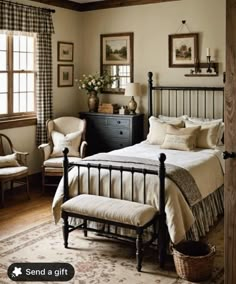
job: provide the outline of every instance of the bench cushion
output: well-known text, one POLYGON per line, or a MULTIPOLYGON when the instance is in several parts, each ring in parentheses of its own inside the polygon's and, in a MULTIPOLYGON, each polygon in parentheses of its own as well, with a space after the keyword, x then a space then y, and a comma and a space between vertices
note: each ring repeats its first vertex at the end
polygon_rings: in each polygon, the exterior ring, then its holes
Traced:
POLYGON ((123 200, 99 196, 85 194, 81 194, 66 201, 62 206, 63 211, 97 218, 125 224, 133 225, 137 227, 143 226, 147 223, 152 220, 155 215, 157 211, 155 208, 149 205, 123 200))

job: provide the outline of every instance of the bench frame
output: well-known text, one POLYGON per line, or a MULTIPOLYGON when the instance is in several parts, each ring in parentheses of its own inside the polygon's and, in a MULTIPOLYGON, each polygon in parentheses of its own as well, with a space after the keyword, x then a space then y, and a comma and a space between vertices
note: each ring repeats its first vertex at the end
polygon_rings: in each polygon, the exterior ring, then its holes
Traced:
MULTIPOLYGON (((90 216, 86 216, 81 214, 73 213, 62 210, 62 217, 64 221, 63 228, 64 247, 68 249, 68 241, 69 233, 77 229, 84 231, 84 236, 87 237, 87 232, 89 231, 96 232, 105 236, 126 239, 136 242, 136 256, 137 270, 141 272, 143 254, 144 248, 153 243, 154 240, 158 239, 158 255, 160 266, 162 269, 165 263, 168 239, 167 241, 168 232, 166 224, 165 203, 165 167, 164 163, 166 158, 165 154, 161 154, 159 158, 159 169, 156 171, 137 168, 122 167, 118 166, 95 164, 87 163, 89 164, 81 163, 69 163, 67 155, 69 150, 66 147, 63 152, 64 156, 63 166, 64 168, 64 195, 63 202, 69 201, 68 171, 74 166, 78 167, 78 177, 80 174, 80 167, 86 167, 88 170, 88 178, 90 178, 90 168, 97 168, 99 172, 99 181, 100 179, 100 169, 109 169, 110 182, 112 170, 120 170, 122 179, 122 172, 131 172, 132 176, 132 199, 130 202, 134 201, 133 198, 133 177, 134 173, 142 173, 145 179, 147 174, 158 175, 159 181, 159 211, 150 221, 143 226, 139 226, 106 220, 90 216), (111 232, 109 226, 112 225, 118 227, 127 228, 136 231, 136 238, 131 237, 118 234, 116 229, 115 233, 111 232), (144 242, 142 237, 144 230, 152 226, 153 228, 153 232, 152 236, 149 240, 144 242), (88 221, 94 221, 103 224, 103 229, 90 228, 88 225, 88 221), (70 225, 68 219, 70 217, 74 217, 83 220, 83 222, 76 226, 70 225), (108 231, 105 231, 105 225, 108 225, 108 231), (157 228, 157 222, 158 224, 158 231, 157 228)), ((146 186, 144 181, 144 205, 145 203, 145 194, 146 186)), ((122 192, 122 181, 121 184, 121 199, 123 199, 122 192)), ((98 186, 98 197, 100 194, 100 186, 98 186)), ((111 181, 110 183, 110 196, 111 198, 111 181)), ((78 195, 80 191, 78 187, 78 195)))

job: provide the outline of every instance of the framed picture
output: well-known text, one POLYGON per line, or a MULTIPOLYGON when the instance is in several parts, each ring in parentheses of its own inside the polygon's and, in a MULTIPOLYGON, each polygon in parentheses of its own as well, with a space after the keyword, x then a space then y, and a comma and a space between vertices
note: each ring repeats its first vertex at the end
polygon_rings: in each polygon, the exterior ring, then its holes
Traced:
POLYGON ((74 47, 73 43, 67 42, 58 42, 58 61, 64 61, 71 62, 73 61, 73 57, 74 47))
POLYGON ((196 61, 197 63, 198 61, 198 34, 196 33, 188 33, 184 34, 177 34, 169 35, 169 67, 193 67, 196 61))
POLYGON ((101 65, 127 65, 132 64, 133 58, 133 33, 119 33, 115 34, 105 34, 101 35, 101 65))
POLYGON ((58 87, 69 87, 73 86, 74 78, 74 65, 64 65, 58 64, 58 87))

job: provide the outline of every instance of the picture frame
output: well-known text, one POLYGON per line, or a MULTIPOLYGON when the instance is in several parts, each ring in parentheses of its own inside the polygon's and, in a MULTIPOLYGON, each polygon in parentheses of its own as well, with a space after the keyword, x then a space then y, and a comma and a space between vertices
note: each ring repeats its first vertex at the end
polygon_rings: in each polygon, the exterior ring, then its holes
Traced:
POLYGON ((199 61, 198 40, 198 33, 186 33, 182 34, 173 34, 169 35, 168 39, 169 51, 169 67, 181 68, 188 67, 194 67, 197 61, 198 63, 199 61))
POLYGON ((72 64, 70 65, 58 64, 58 87, 72 87, 74 84, 74 65, 72 64))
POLYGON ((70 42, 63 42, 59 41, 57 47, 58 61, 71 62, 73 61, 74 51, 74 44, 70 42))
POLYGON ((118 33, 114 34, 102 34, 101 37, 101 65, 125 65, 132 64, 133 60, 133 33, 118 33))

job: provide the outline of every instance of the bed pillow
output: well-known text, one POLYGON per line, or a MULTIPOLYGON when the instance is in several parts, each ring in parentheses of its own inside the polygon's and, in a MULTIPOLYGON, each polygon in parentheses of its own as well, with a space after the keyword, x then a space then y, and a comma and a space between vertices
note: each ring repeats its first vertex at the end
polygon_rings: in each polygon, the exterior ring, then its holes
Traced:
POLYGON ((67 147, 69 151, 68 156, 73 156, 78 157, 79 155, 79 148, 81 141, 82 135, 82 131, 75 132, 65 135, 61 133, 56 131, 52 131, 51 133, 51 137, 54 145, 52 154, 49 156, 54 157, 59 157, 63 156, 63 153, 62 152, 65 147, 67 147))
POLYGON ((197 125, 201 126, 201 129, 197 137, 197 147, 200 148, 209 148, 214 149, 218 143, 219 137, 219 132, 221 123, 216 123, 198 122, 185 121, 185 125, 188 129, 188 127, 192 127, 197 125))
POLYGON ((223 119, 214 119, 204 118, 188 117, 188 120, 195 123, 202 124, 213 124, 220 123, 220 126, 217 135, 217 145, 223 145, 224 129, 224 124, 223 119))
POLYGON ((15 153, 12 154, 3 156, 0 156, 0 168, 11 167, 16 167, 20 166, 20 165, 17 160, 17 154, 15 153))
POLYGON ((201 127, 199 126, 188 128, 180 128, 170 125, 167 128, 165 138, 163 143, 160 147, 164 149, 171 149, 187 151, 193 150, 196 146, 196 139, 201 127))
POLYGON ((168 125, 174 125, 177 127, 184 127, 184 122, 182 121, 172 122, 170 123, 164 122, 157 118, 153 116, 149 118, 149 122, 150 126, 149 128, 149 132, 147 136, 147 140, 150 144, 161 145, 163 142, 166 134, 166 130, 168 125))

